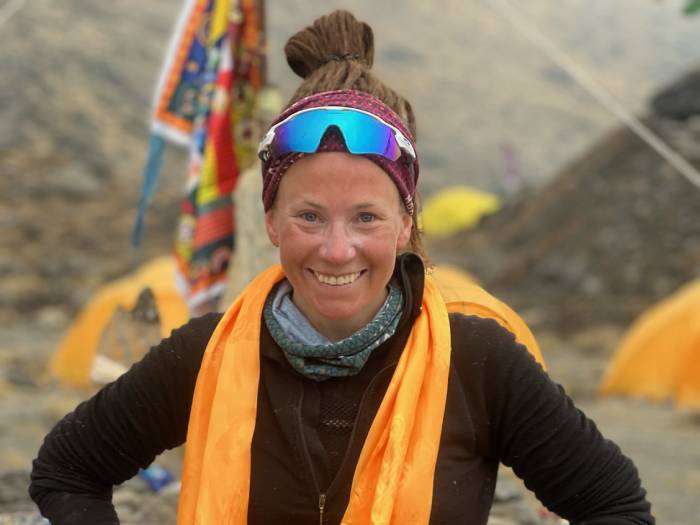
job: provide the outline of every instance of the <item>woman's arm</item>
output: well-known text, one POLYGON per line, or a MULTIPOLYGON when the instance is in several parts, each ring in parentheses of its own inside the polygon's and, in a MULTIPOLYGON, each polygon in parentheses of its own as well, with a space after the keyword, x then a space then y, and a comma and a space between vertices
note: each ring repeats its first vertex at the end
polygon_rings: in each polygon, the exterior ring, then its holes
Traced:
POLYGON ((606 525, 655 524, 636 469, 631 460, 623 455, 617 445, 603 437, 592 420, 576 408, 561 386, 554 383, 522 345, 515 342, 513 335, 493 321, 472 317, 458 323, 470 348, 470 362, 473 368, 466 372, 465 380, 481 391, 476 396, 482 396, 489 428, 488 449, 504 464, 511 467, 547 508, 574 524, 606 525), (476 375, 482 375, 477 381, 473 381, 476 375))
POLYGON ((211 314, 189 322, 172 333, 115 382, 108 385, 61 420, 46 437, 33 464, 29 492, 42 514, 54 525, 110 525, 120 523, 111 502, 112 487, 133 477, 140 468, 145 468, 164 450, 178 446, 185 441, 194 386, 204 350, 211 334, 220 318, 220 314, 211 314))

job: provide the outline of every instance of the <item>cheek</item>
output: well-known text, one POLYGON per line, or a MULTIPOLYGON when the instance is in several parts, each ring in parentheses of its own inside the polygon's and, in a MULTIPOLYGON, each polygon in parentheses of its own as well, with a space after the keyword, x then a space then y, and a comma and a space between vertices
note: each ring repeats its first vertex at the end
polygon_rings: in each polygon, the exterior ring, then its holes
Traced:
POLYGON ((375 258, 382 259, 394 259, 400 246, 401 237, 399 232, 392 228, 389 228, 381 232, 378 232, 374 235, 367 236, 358 241, 357 246, 362 251, 375 258))
POLYGON ((300 231, 296 228, 288 226, 282 228, 279 234, 279 241, 278 245, 281 257, 286 260, 302 257, 312 251, 315 244, 314 236, 300 231))

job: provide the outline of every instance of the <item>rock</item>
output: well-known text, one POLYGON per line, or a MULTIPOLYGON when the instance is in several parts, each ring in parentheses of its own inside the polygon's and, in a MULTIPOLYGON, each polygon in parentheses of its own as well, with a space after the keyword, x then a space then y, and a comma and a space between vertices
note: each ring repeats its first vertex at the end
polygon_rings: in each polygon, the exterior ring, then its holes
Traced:
POLYGON ((26 512, 16 512, 4 513, 0 512, 0 525, 51 525, 48 521, 41 517, 38 511, 28 511, 26 512))
POLYGON ((506 502, 517 500, 522 498, 522 494, 511 480, 502 475, 498 479, 495 490, 494 499, 495 503, 508 503, 506 502))
POLYGON ((511 470, 505 467, 500 466, 494 497, 494 503, 489 516, 488 525, 542 525, 546 523, 536 511, 540 506, 525 487, 521 480, 515 477, 511 470))
POLYGON ((17 387, 28 388, 36 386, 36 376, 30 370, 28 364, 15 358, 4 372, 5 379, 11 384, 17 387))
POLYGON ((95 197, 102 194, 105 188, 105 181, 98 178, 94 174, 87 166, 77 163, 73 163, 62 166, 52 168, 50 173, 41 178, 42 183, 35 190, 38 195, 45 194, 51 194, 60 196, 70 199, 82 199, 88 197, 95 197))
POLYGON ((36 322, 41 326, 44 326, 50 328, 54 328, 65 327, 70 320, 70 317, 64 308, 56 306, 44 306, 37 311, 35 315, 36 322))
POLYGON ((35 511, 36 507, 29 497, 27 491, 30 481, 29 472, 25 470, 10 470, 8 471, 0 472, 0 524, 3 523, 3 514, 12 513, 35 511))
POLYGON ((660 92, 652 98, 651 106, 656 113, 660 116, 676 120, 685 120, 693 116, 700 115, 700 71, 693 71, 675 82, 670 86, 660 92))
POLYGON ((38 276, 25 270, 22 274, 18 272, 3 278, 0 282, 3 291, 0 299, 0 303, 9 304, 30 303, 32 298, 38 296, 42 287, 42 279, 38 276))
POLYGON ((279 262, 278 250, 271 244, 267 236, 264 220, 264 211, 261 198, 262 190, 262 178, 260 174, 260 166, 257 162, 254 166, 245 171, 242 175, 234 195, 235 209, 237 230, 236 235, 236 246, 229 271, 226 292, 221 303, 222 310, 231 303, 253 277, 266 268, 275 263, 279 262))
POLYGON ((150 490, 145 482, 138 477, 134 477, 119 487, 114 493, 113 503, 123 525, 154 525, 176 523, 178 492, 163 491, 157 493, 150 490))

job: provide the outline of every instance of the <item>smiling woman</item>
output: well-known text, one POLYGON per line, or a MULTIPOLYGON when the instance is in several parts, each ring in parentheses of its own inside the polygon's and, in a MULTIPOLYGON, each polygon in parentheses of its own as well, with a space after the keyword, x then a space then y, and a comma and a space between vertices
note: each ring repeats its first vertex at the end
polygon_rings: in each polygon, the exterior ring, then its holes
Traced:
POLYGON ((281 181, 273 207, 266 213, 266 225, 271 242, 280 249, 280 261, 293 290, 293 302, 316 329, 333 341, 348 337, 370 322, 388 296, 387 283, 391 280, 397 254, 408 246, 412 226, 411 217, 404 208, 395 185, 381 168, 366 158, 341 152, 328 152, 306 157, 292 165, 281 181))
POLYGON ((225 312, 194 319, 174 332, 128 372, 63 419, 50 433, 35 460, 30 493, 52 524, 118 524, 111 500, 111 487, 129 478, 165 449, 187 442, 178 515, 178 524, 479 524, 487 524, 499 462, 510 466, 547 506, 574 524, 648 524, 654 522, 634 465, 579 411, 527 351, 535 343, 525 325, 501 303, 476 286, 467 286, 448 303, 426 271, 415 216, 419 163, 411 105, 372 75, 373 33, 346 11, 335 11, 292 37, 285 49, 290 67, 305 80, 261 142, 264 219, 270 241, 279 248, 280 263, 258 275, 225 312))

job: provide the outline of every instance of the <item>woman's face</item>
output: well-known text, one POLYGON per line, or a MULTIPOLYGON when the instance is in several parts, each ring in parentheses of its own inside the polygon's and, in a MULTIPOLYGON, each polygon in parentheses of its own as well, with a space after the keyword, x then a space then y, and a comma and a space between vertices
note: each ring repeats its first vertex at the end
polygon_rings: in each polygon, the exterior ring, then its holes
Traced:
POLYGON ((273 207, 266 214, 266 226, 271 243, 279 247, 281 264, 293 288, 293 301, 317 329, 333 341, 349 336, 371 320, 386 298, 386 286, 393 273, 397 252, 407 246, 410 238, 412 220, 404 210, 396 186, 381 168, 366 158, 342 152, 324 152, 303 157, 291 166, 281 180, 273 207))

